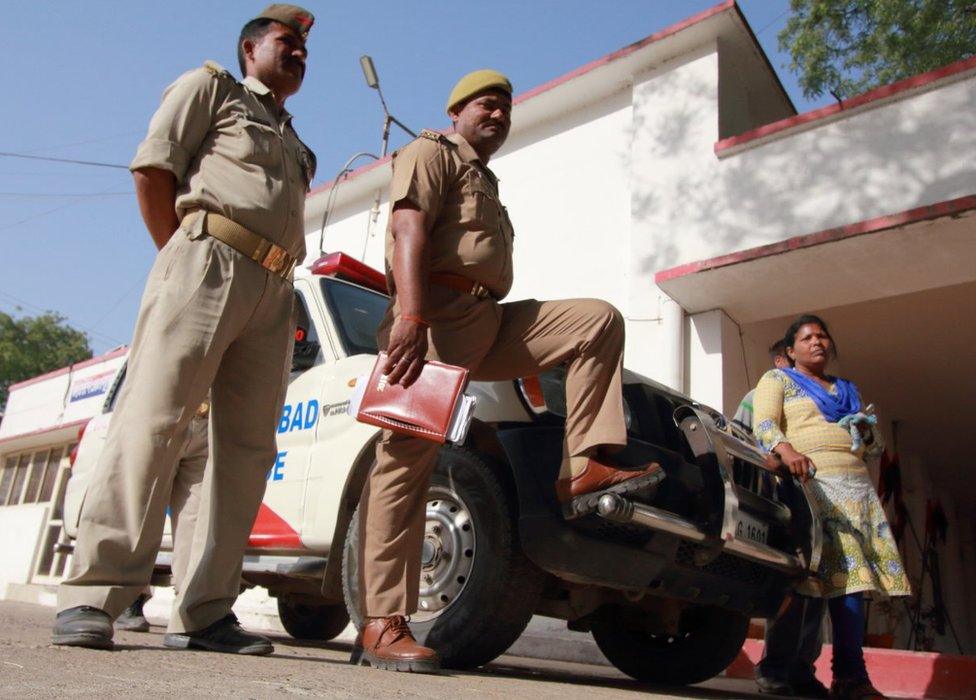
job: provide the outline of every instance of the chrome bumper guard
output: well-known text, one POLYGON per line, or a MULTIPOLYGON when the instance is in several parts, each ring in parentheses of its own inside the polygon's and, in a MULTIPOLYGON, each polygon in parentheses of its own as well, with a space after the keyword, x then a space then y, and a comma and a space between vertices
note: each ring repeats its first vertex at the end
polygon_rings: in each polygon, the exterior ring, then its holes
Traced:
MULTIPOLYGON (((616 494, 609 493, 604 495, 598 500, 597 514, 604 519, 620 524, 633 524, 673 535, 692 542, 704 542, 707 538, 707 534, 687 519, 648 505, 630 501, 616 494)), ((805 567, 799 558, 785 553, 763 544, 742 539, 732 539, 725 541, 722 550, 745 559, 790 572, 797 573, 805 567)))
POLYGON ((685 406, 676 411, 675 422, 687 438, 694 455, 699 458, 707 454, 715 455, 723 492, 723 510, 721 524, 717 533, 707 533, 696 524, 682 517, 647 504, 634 502, 613 493, 604 494, 598 502, 597 515, 614 523, 631 524, 670 534, 691 542, 717 541, 715 550, 794 574, 816 572, 820 559, 822 543, 819 514, 815 503, 805 487, 804 492, 811 517, 811 555, 808 562, 805 556, 799 556, 778 550, 765 544, 736 536, 736 526, 739 516, 739 499, 733 479, 733 458, 738 458, 761 467, 764 457, 756 448, 719 429, 710 415, 697 407, 685 406))

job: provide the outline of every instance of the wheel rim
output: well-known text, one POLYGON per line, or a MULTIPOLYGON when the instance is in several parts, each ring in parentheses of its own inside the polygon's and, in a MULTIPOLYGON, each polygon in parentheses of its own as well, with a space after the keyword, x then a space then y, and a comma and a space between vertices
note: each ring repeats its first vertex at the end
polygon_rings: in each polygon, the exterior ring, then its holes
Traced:
POLYGON ((470 512, 462 499, 448 486, 432 485, 428 493, 424 542, 422 548, 418 611, 412 618, 415 622, 436 618, 457 599, 468 582, 475 558, 476 544, 475 532, 470 512))

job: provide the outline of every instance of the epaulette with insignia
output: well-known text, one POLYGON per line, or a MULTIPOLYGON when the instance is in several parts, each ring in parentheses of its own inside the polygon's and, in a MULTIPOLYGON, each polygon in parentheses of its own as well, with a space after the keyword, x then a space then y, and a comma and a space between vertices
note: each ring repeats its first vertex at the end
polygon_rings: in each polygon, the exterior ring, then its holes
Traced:
POLYGON ((217 63, 211 60, 207 60, 203 65, 204 69, 216 77, 224 77, 233 78, 230 72, 217 63))
POLYGON ((447 138, 447 137, 440 133, 429 129, 424 129, 420 132, 419 137, 424 138, 447 145, 451 145, 451 142, 447 138))

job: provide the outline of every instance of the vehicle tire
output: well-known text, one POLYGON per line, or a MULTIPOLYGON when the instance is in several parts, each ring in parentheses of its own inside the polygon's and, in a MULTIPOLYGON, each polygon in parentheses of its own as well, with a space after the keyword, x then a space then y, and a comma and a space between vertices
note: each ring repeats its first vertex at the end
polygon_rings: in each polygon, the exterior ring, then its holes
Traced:
POLYGON ((279 597, 277 601, 279 618, 287 633, 297 639, 327 641, 335 638, 348 626, 350 619, 345 604, 327 604, 317 605, 298 602, 286 597, 279 597))
MULTIPOLYGON (((439 651, 442 666, 449 668, 472 668, 491 661, 508 649, 524 630, 536 608, 546 575, 531 563, 521 551, 516 524, 515 494, 507 492, 502 481, 484 456, 466 448, 450 446, 441 449, 428 493, 426 528, 420 586, 420 606, 409 622, 417 641, 439 651)), ((358 629, 361 625, 358 564, 360 511, 358 507, 343 547, 343 590, 347 606, 358 629)))
POLYGON ((736 658, 747 636, 749 618, 742 614, 713 607, 697 607, 686 609, 681 618, 679 634, 650 633, 645 622, 647 613, 637 608, 628 606, 608 606, 601 609, 593 619, 591 630, 598 647, 612 664, 624 673, 642 682, 676 685, 684 685, 702 682, 719 674, 736 658))

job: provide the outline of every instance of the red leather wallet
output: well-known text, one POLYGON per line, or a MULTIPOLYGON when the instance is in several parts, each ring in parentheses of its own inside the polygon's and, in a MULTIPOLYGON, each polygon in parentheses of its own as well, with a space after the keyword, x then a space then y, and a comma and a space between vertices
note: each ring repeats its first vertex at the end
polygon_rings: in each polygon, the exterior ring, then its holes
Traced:
POLYGON ((358 421, 443 444, 446 440, 455 410, 467 384, 469 373, 467 369, 434 361, 426 361, 417 380, 407 388, 399 384, 389 384, 382 370, 387 361, 387 353, 381 352, 368 379, 356 417, 358 421))

